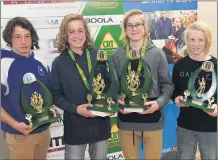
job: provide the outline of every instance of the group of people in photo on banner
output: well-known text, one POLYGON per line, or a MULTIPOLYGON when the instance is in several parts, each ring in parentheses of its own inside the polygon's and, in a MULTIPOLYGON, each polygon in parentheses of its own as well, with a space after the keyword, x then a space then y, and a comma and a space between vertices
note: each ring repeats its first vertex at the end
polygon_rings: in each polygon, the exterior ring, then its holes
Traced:
MULTIPOLYGON (((51 70, 45 60, 39 57, 34 53, 34 49, 39 49, 39 36, 30 21, 23 17, 15 17, 9 20, 2 34, 3 39, 11 49, 1 49, 1 128, 5 133, 5 137, 10 153, 10 159, 46 159, 51 136, 49 129, 50 124, 60 118, 57 107, 64 111, 63 123, 64 127, 65 159, 84 159, 86 147, 89 146, 89 155, 91 159, 107 159, 108 140, 111 136, 111 126, 110 117, 117 113, 117 123, 122 151, 125 159, 140 159, 139 147, 143 148, 145 159, 161 159, 162 143, 162 134, 164 123, 163 108, 172 100, 180 110, 177 131, 177 148, 176 159, 195 159, 197 147, 199 149, 201 159, 217 159, 217 87, 216 83, 217 75, 217 59, 210 54, 210 49, 212 42, 212 33, 209 26, 204 22, 192 17, 193 22, 185 22, 182 14, 171 19, 166 16, 166 10, 160 13, 161 17, 154 23, 154 29, 152 33, 151 27, 147 22, 144 14, 141 10, 133 9, 125 13, 122 20, 122 30, 120 38, 124 43, 112 53, 112 59, 107 58, 105 52, 94 47, 94 43, 87 23, 81 14, 69 14, 64 16, 59 28, 58 41, 58 50, 61 54, 54 59, 51 70), (156 39, 169 39, 164 48, 159 48, 152 42, 156 39), (173 71, 171 76, 168 67, 169 60, 174 64, 173 71), (184 49, 180 54, 176 46, 180 43, 184 49)), ((196 13, 190 12, 189 14, 195 17, 196 13)))

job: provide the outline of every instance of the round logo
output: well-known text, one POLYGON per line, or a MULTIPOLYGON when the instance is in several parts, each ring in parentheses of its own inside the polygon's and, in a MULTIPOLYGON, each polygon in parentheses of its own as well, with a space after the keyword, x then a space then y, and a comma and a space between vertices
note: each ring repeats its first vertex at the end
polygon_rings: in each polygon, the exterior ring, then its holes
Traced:
POLYGON ((202 64, 202 68, 201 66, 202 70, 203 70, 207 72, 212 72, 214 69, 214 64, 210 61, 206 61, 202 64))
POLYGON ((38 71, 41 76, 44 76, 44 69, 40 66, 38 66, 38 71))

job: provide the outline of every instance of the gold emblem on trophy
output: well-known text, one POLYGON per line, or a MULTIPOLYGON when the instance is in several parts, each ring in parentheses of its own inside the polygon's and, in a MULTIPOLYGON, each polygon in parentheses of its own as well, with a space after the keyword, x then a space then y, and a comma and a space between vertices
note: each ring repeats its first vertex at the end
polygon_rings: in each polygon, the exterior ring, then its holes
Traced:
POLYGON ((104 116, 109 116, 113 113, 119 110, 119 108, 117 104, 116 105, 113 99, 115 99, 118 93, 119 87, 119 81, 117 73, 112 62, 107 59, 107 54, 104 50, 100 50, 97 54, 96 60, 97 60, 95 65, 92 69, 90 73, 89 80, 89 92, 87 96, 88 103, 93 105, 87 108, 93 114, 97 116, 106 117, 104 116))
POLYGON ((196 92, 197 92, 197 96, 196 94, 197 98, 202 98, 202 95, 204 92, 206 84, 206 82, 204 78, 204 77, 200 80, 199 78, 198 84, 199 82, 199 87, 196 92))
POLYGON ((41 94, 36 92, 34 92, 31 97, 30 105, 38 112, 35 113, 42 113, 44 111, 42 105, 43 107, 43 99, 41 94))
MULTIPOLYGON (((128 72, 126 83, 128 87, 128 88, 131 92, 131 96, 135 96, 137 95, 136 92, 140 84, 139 75, 136 74, 136 72, 129 69, 130 66, 128 66, 129 74, 128 72)), ((140 58, 139 53, 139 51, 137 50, 132 50, 129 54, 129 59, 131 60, 135 60, 140 58)))
POLYGON ((124 111, 131 112, 142 112, 148 108, 150 107, 148 106, 143 105, 148 101, 148 96, 150 93, 152 86, 152 79, 149 66, 147 64, 143 58, 144 58, 145 52, 145 45, 144 48, 141 54, 142 54, 141 56, 138 50, 134 49, 131 50, 126 52, 126 54, 128 58, 125 63, 122 70, 121 77, 121 83, 122 95, 120 98, 124 100, 126 105, 120 107, 124 109, 124 111))
POLYGON ((107 54, 105 54, 105 51, 101 50, 97 53, 97 60, 102 62, 107 60, 107 54))
POLYGON ((92 95, 90 94, 88 94, 87 97, 88 103, 91 104, 92 99, 92 95))
POLYGON ((21 100, 22 108, 25 113, 25 118, 29 123, 31 126, 36 127, 49 123, 54 122, 61 118, 61 117, 56 111, 56 107, 53 103, 52 95, 51 94, 47 87, 41 81, 37 80, 35 75, 32 73, 26 73, 23 77, 23 83, 21 91, 21 100))
POLYGON ((102 96, 102 92, 103 92, 105 87, 104 78, 103 80, 100 72, 95 79, 94 77, 93 80, 92 86, 94 90, 94 91, 97 95, 96 99, 103 99, 104 97, 102 96))
POLYGON ((190 94, 190 91, 186 90, 184 92, 184 100, 185 102, 190 94))
POLYGON ((127 75, 127 83, 126 81, 128 88, 129 88, 131 92, 131 96, 136 96, 137 94, 136 95, 136 90, 137 90, 140 84, 139 76, 137 75, 136 75, 135 71, 131 71, 131 73, 127 75))
POLYGON ((200 68, 199 68, 194 72, 192 74, 188 82, 188 89, 184 91, 184 100, 180 100, 180 103, 187 105, 187 106, 199 108, 205 110, 209 112, 213 112, 213 110, 209 108, 208 107, 212 105, 215 100, 214 95, 216 92, 216 85, 217 87, 216 80, 216 74, 214 70, 214 65, 213 63, 209 61, 205 61, 200 68), (212 82, 208 91, 206 91, 206 86, 208 85, 204 76, 200 77, 199 78, 199 75, 201 71, 203 71, 211 73, 212 77, 212 82), (196 89, 195 87, 195 83, 197 84, 198 82, 198 87, 196 89))
POLYGON ((135 60, 140 58, 140 55, 138 50, 132 49, 129 53, 128 58, 131 60, 135 60))

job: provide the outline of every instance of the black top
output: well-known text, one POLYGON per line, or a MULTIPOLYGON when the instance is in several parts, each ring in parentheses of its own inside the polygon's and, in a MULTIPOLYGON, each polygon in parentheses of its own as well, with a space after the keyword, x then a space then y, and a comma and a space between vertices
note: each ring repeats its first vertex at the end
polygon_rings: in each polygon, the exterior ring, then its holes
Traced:
MULTIPOLYGON (((51 75, 51 91, 53 95, 54 103, 58 107, 64 110, 64 121, 63 119, 64 127, 64 141, 66 144, 75 145, 81 144, 92 143, 110 138, 110 121, 109 117, 103 117, 88 118, 81 116, 77 113, 77 108, 79 105, 88 103, 87 99, 87 95, 88 91, 80 75, 74 62, 66 50, 65 50, 53 61, 51 75)), ((83 71, 88 81, 88 67, 85 49, 81 56, 77 54, 73 53, 75 56, 76 61, 83 71)), ((93 68, 96 62, 97 51, 95 48, 90 50, 92 65, 93 68)))
MULTIPOLYGON (((213 117, 209 115, 204 111, 200 109, 192 107, 181 107, 179 116, 177 120, 178 122, 178 126, 184 128, 189 129, 194 131, 205 132, 216 132, 217 130, 217 117, 213 117)), ((177 62, 174 66, 172 76, 172 80, 175 85, 175 88, 172 97, 173 100, 178 96, 183 94, 186 89, 188 89, 187 86, 189 78, 192 75, 190 74, 199 68, 200 68, 204 61, 196 61, 192 59, 191 59, 188 55, 177 62)), ((212 80, 212 76, 211 72, 209 72, 201 71, 197 77, 195 87, 198 88, 198 79, 204 77, 206 81, 206 87, 205 92, 207 92, 211 85, 212 80)), ((213 62, 215 71, 217 74, 217 60, 216 58, 211 56, 211 58, 209 61, 213 62)), ((217 103, 217 96, 215 92, 214 99, 215 97, 215 102, 213 103, 217 103)))

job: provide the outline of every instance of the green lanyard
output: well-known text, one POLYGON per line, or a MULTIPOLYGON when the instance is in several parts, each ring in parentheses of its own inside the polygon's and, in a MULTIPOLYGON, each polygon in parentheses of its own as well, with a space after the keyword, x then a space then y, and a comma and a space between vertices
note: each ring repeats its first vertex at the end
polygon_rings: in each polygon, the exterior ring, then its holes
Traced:
MULTIPOLYGON (((143 59, 146 53, 146 45, 144 45, 142 47, 141 56, 143 59)), ((139 60, 139 62, 136 75, 139 75, 141 71, 142 65, 140 62, 139 60)), ((129 45, 127 45, 126 50, 126 54, 128 58, 129 56, 129 45)), ((132 72, 131 71, 131 65, 129 62, 128 69, 128 73, 132 72)))
MULTIPOLYGON (((77 69, 78 70, 81 77, 87 89, 89 90, 89 87, 87 79, 85 76, 84 72, 83 71, 76 61, 75 57, 72 51, 72 49, 69 49, 68 52, 74 62, 75 62, 77 69)), ((91 62, 90 53, 88 49, 86 47, 86 54, 87 58, 88 68, 89 74, 90 74, 92 66, 91 62)))

